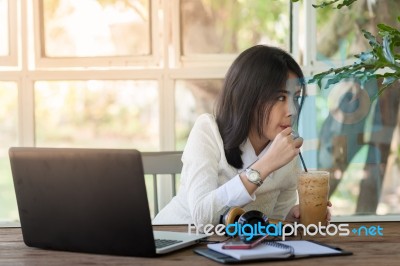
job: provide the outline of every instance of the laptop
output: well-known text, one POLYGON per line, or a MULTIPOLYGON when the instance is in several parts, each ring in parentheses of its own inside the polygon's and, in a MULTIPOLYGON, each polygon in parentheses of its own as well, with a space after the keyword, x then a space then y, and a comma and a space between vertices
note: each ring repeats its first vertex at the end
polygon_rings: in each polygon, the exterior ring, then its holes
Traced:
POLYGON ((14 147, 9 149, 10 160, 22 231, 24 241, 26 246, 57 250, 103 254, 148 257, 166 253, 194 244, 207 236, 186 233, 155 231, 153 232, 145 184, 142 161, 140 152, 136 150, 112 149, 40 148, 14 147))

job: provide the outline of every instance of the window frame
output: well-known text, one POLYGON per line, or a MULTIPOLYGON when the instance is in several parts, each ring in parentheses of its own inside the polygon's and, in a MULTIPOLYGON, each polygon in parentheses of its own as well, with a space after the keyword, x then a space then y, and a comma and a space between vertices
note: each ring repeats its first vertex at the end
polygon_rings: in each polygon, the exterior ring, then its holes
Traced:
POLYGON ((18 20, 18 15, 17 10, 20 5, 18 0, 10 1, 12 0, 4 0, 7 2, 8 14, 8 44, 9 54, 4 56, 0 56, 1 62, 1 67, 16 67, 18 63, 18 27, 19 29, 18 20))
MULTIPOLYGON (((151 34, 153 55, 141 57, 64 58, 43 58, 41 54, 40 17, 39 0, 8 0, 10 28, 10 51, 13 49, 8 61, 1 61, 7 62, 7 66, 16 66, 20 69, 0 69, 0 80, 17 82, 18 90, 18 146, 35 146, 35 122, 34 85, 35 81, 56 80, 88 80, 92 79, 109 80, 124 80, 147 79, 157 80, 159 84, 159 146, 161 151, 175 150, 175 84, 177 80, 196 79, 223 79, 230 65, 237 55, 227 54, 214 54, 181 56, 180 31, 180 0, 150 0, 151 16, 151 34), (157 52, 156 45, 162 48, 157 52), (33 27, 33 35, 29 29, 33 27)), ((301 2, 292 3, 291 26, 291 53, 296 60, 300 61, 300 54, 303 53, 301 66, 306 77, 329 68, 325 63, 316 60, 316 13, 312 5, 315 0, 305 0, 301 2), (299 39, 301 23, 297 23, 301 18, 305 28, 305 35, 303 39, 299 39), (303 8, 304 16, 300 17, 300 8, 303 8)), ((400 221, 400 214, 394 215, 367 215, 335 216, 331 219, 338 222, 369 221, 400 221)), ((306 140, 303 146, 303 150, 317 149, 318 141, 314 140, 306 140)), ((308 95, 315 95, 318 89, 314 86, 308 86, 308 95)), ((352 63, 351 59, 344 62, 333 62, 338 65, 352 63)), ((159 195, 159 201, 164 202, 163 195, 159 195)))
MULTIPOLYGON (((181 23, 181 19, 180 0, 171 0, 172 3, 171 8, 171 13, 173 18, 176 18, 172 22, 172 42, 171 40, 172 47, 171 51, 173 54, 173 58, 174 66, 182 68, 196 68, 205 66, 218 68, 220 67, 224 68, 228 68, 236 58, 238 54, 226 53, 225 54, 219 53, 206 53, 202 54, 182 55, 182 34, 180 25, 181 23)), ((289 18, 290 20, 289 33, 292 29, 293 20, 290 14, 293 3, 289 0, 287 6, 288 4, 289 18)), ((290 44, 292 40, 290 33, 287 37, 288 49, 289 51, 291 45, 290 44)))
POLYGON ((317 0, 304 0, 304 7, 305 15, 304 13, 305 20, 304 22, 307 28, 305 32, 306 36, 306 42, 304 47, 311 48, 307 50, 303 51, 305 52, 304 60, 303 64, 309 67, 311 72, 318 72, 325 71, 331 68, 333 64, 336 67, 340 67, 351 64, 355 61, 352 59, 347 59, 343 60, 337 59, 329 59, 330 65, 323 61, 317 59, 317 24, 316 26, 317 14, 316 9, 311 5, 317 4, 317 0))
POLYGON ((65 57, 49 58, 44 55, 44 42, 43 17, 41 13, 43 4, 43 0, 35 0, 33 4, 34 28, 34 44, 35 64, 37 68, 64 68, 87 67, 125 67, 140 67, 144 66, 149 67, 161 67, 161 63, 162 55, 157 48, 157 43, 163 43, 161 32, 159 25, 162 25, 162 17, 160 14, 161 7, 160 0, 153 1, 149 0, 150 40, 150 55, 138 56, 113 56, 91 57, 65 57), (152 21, 156 20, 155 23, 152 21))
MULTIPOLYGON (((317 59, 317 48, 316 37, 317 31, 316 26, 317 22, 315 9, 312 5, 318 2, 315 0, 305 0, 301 3, 295 3, 294 6, 301 4, 304 12, 302 22, 305 26, 305 34, 303 42, 300 43, 300 47, 304 47, 303 51, 303 60, 300 65, 306 77, 310 77, 314 74, 329 70, 333 65, 328 65, 324 62, 317 59)), ((367 222, 390 221, 400 221, 400 213, 397 214, 392 214, 380 215, 376 214, 366 215, 359 214, 347 215, 338 215, 332 216, 332 222, 367 222)), ((319 139, 314 139, 310 140, 305 140, 302 149, 303 151, 310 150, 316 150, 319 144, 319 139)), ((338 59, 329 61, 336 67, 339 67, 352 64, 355 59, 337 60, 338 59)), ((318 93, 319 88, 314 84, 309 84, 307 87, 307 94, 314 96, 318 93)), ((317 159, 316 156, 312 160, 316 163, 317 159)), ((298 28, 300 23, 294 23, 298 28)), ((315 132, 318 130, 315 127, 315 132)))

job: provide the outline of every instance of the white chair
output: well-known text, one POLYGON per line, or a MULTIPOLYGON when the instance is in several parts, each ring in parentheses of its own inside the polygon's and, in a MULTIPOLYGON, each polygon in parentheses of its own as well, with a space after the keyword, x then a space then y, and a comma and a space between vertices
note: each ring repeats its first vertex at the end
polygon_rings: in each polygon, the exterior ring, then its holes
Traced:
POLYGON ((164 151, 160 152, 141 152, 144 171, 144 175, 152 175, 153 181, 153 189, 154 193, 153 197, 154 203, 154 217, 159 211, 159 207, 160 205, 164 206, 173 197, 163 197, 159 199, 160 192, 158 189, 158 184, 163 187, 165 186, 170 188, 166 188, 167 191, 172 191, 172 196, 176 196, 176 176, 181 173, 182 167, 182 163, 181 159, 182 155, 182 151, 164 151), (167 179, 169 176, 169 180, 167 179))

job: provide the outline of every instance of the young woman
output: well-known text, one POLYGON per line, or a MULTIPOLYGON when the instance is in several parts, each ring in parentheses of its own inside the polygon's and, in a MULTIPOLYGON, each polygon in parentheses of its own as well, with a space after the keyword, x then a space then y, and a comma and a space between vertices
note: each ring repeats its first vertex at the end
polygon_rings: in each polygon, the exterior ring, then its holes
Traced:
POLYGON ((193 224, 197 226, 209 224, 218 224, 220 217, 229 207, 239 206, 247 210, 259 210, 271 218, 279 219, 296 220, 300 217, 297 202, 297 178, 296 173, 299 169, 298 156, 303 139, 293 137, 293 126, 297 121, 305 92, 304 76, 299 66, 291 56, 281 49, 262 45, 257 45, 246 50, 238 56, 228 71, 218 103, 215 116, 208 114, 201 115, 195 123, 190 134, 182 156, 183 167, 179 192, 172 200, 154 219, 152 224, 193 224))

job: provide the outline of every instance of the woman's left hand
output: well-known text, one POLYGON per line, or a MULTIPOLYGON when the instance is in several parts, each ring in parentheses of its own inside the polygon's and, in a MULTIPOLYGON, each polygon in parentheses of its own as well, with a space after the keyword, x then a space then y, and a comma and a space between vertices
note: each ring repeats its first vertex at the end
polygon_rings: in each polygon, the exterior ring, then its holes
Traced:
MULTIPOLYGON (((299 205, 297 204, 291 208, 285 219, 286 221, 293 222, 300 222, 300 212, 299 205)), ((326 219, 328 223, 328 225, 331 219, 331 213, 329 207, 332 207, 332 204, 329 200, 327 203, 328 209, 327 207, 327 212, 326 219)))
POLYGON ((327 203, 328 208, 327 209, 327 215, 326 220, 327 218, 327 224, 329 224, 331 219, 331 212, 329 207, 332 207, 332 204, 329 200, 327 203))
POLYGON ((285 221, 292 222, 299 222, 300 220, 300 211, 298 203, 297 205, 293 206, 290 210, 285 219, 285 221))

